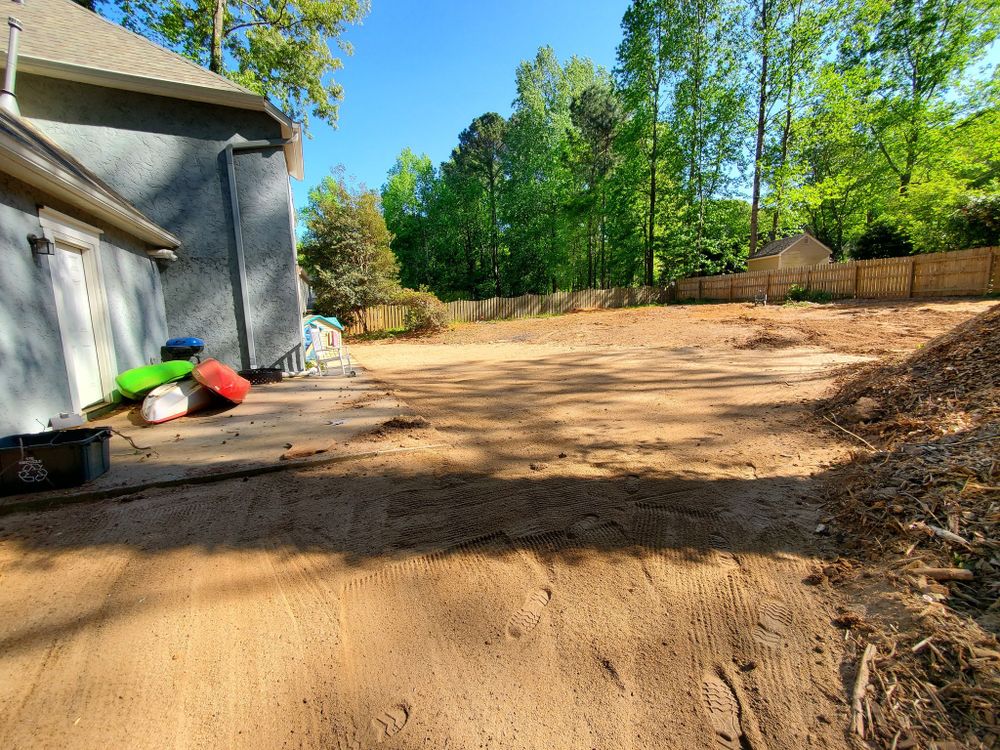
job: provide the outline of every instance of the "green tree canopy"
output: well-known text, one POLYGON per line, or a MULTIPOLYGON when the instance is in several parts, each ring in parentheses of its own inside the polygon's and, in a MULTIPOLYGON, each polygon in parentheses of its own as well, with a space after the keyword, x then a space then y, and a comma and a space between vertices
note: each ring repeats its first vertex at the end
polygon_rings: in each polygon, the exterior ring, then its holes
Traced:
POLYGON ((475 119, 461 134, 450 159, 435 169, 428 159, 403 150, 383 189, 387 219, 407 284, 423 284, 448 299, 664 282, 687 275, 744 270, 751 246, 807 230, 831 247, 836 259, 889 253, 930 252, 995 243, 1000 225, 1000 71, 986 54, 996 42, 1000 7, 992 0, 631 0, 623 18, 614 75, 577 56, 563 62, 546 46, 514 70, 516 94, 509 119, 492 112, 475 119))
POLYGON ((292 117, 305 123, 311 115, 331 123, 336 123, 338 104, 343 96, 343 89, 331 76, 343 63, 331 50, 331 44, 346 54, 351 54, 351 46, 340 37, 347 25, 360 22, 369 11, 369 0, 279 0, 275 2, 239 0, 92 0, 99 10, 111 5, 123 25, 270 99, 292 117))
POLYGON ((316 309, 322 314, 334 315, 346 321, 353 321, 365 307, 394 302, 399 294, 399 267, 391 248, 392 235, 387 228, 382 213, 379 194, 363 188, 350 188, 339 174, 327 177, 310 192, 308 205, 304 211, 306 233, 299 250, 299 262, 312 279, 317 298, 316 309))

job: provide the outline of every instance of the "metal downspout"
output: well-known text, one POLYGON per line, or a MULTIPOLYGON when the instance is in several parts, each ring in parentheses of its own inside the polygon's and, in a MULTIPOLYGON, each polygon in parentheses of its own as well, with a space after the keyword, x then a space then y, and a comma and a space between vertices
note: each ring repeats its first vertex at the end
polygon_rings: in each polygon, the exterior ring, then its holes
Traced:
POLYGON ((273 147, 281 147, 292 143, 294 139, 272 139, 240 142, 236 144, 228 143, 225 149, 231 204, 231 209, 233 218, 241 302, 245 328, 245 341, 250 369, 258 367, 250 307, 241 219, 233 152, 273 147))
POLYGON ((3 87, 0 93, 0 108, 16 116, 21 116, 15 94, 15 87, 18 57, 19 37, 23 27, 19 20, 13 17, 8 17, 9 39, 3 87))

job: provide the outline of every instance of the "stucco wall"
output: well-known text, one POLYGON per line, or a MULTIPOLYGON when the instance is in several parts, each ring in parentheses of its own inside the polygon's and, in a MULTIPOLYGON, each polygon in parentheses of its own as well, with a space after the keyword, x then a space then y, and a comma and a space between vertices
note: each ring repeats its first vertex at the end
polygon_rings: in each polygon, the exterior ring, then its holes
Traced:
MULTIPOLYGON (((206 353, 235 366, 246 365, 234 236, 224 149, 228 142, 280 138, 279 124, 263 113, 133 93, 22 74, 18 80, 18 99, 22 113, 137 206, 147 216, 180 238, 179 260, 165 268, 162 277, 169 336, 198 335, 206 340, 206 353)), ((287 176, 280 147, 235 155, 252 306, 257 307, 253 320, 259 365, 269 365, 301 346, 295 266, 287 196, 287 176)))
POLYGON ((118 372, 159 358, 159 348, 166 335, 165 311, 159 273, 142 243, 6 175, 0 175, 0 297, 0 420, 0 435, 41 430, 52 415, 72 409, 47 256, 33 256, 26 236, 40 233, 37 207, 42 204, 102 229, 100 251, 118 372))

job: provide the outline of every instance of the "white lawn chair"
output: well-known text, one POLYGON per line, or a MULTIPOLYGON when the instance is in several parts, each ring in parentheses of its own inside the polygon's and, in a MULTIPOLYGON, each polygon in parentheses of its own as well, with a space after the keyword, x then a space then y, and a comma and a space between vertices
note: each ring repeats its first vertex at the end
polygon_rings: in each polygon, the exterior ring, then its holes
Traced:
POLYGON ((316 362, 317 370, 320 375, 325 375, 330 363, 338 362, 343 375, 352 377, 356 374, 352 367, 349 353, 343 344, 337 347, 327 346, 323 332, 318 326, 310 325, 311 341, 312 352, 316 362))

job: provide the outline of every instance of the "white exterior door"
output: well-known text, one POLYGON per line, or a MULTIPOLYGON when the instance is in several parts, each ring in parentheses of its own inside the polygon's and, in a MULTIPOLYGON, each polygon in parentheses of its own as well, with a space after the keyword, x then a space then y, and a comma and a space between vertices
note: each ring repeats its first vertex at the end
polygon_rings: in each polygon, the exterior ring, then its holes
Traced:
POLYGON ((98 344, 92 312, 94 283, 89 283, 84 255, 86 251, 57 241, 54 254, 50 259, 56 309, 62 338, 65 361, 73 404, 78 410, 104 400, 98 344))
MULTIPOLYGON (((103 403, 114 398, 116 362, 109 306, 105 289, 101 258, 101 230, 55 210, 42 206, 39 210, 39 220, 45 237, 54 242, 54 253, 47 257, 62 348, 62 359, 68 376, 71 411, 82 412, 94 404, 103 403)), ((52 352, 54 368, 61 366, 57 352, 52 352)))

